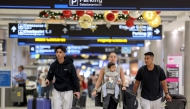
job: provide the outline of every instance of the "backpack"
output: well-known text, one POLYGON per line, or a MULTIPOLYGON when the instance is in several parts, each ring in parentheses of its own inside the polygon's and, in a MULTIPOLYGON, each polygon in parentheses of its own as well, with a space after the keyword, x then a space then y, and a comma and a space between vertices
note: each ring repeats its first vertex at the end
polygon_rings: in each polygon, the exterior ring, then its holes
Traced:
MULTIPOLYGON (((158 73, 159 77, 160 77, 161 72, 159 71, 161 71, 161 67, 159 65, 155 65, 157 73, 158 73)), ((146 65, 145 65, 141 67, 140 70, 141 76, 142 76, 145 69, 146 65)), ((160 85, 160 91, 163 92, 163 90, 161 84, 160 85)), ((141 83, 140 87, 142 88, 142 82, 143 84, 142 80, 141 83)), ((161 93, 162 98, 163 97, 163 93, 161 93)))

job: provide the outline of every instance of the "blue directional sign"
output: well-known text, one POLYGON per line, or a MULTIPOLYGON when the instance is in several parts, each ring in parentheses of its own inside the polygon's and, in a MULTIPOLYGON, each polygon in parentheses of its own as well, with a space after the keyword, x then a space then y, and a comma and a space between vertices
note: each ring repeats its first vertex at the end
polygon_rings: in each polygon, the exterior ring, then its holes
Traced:
POLYGON ((0 68, 0 87, 4 87, 7 88, 12 87, 12 83, 11 70, 1 70, 0 68))
POLYGON ((148 25, 141 25, 143 26, 135 25, 129 28, 125 25, 113 25, 109 28, 108 28, 104 25, 98 25, 98 29, 97 30, 93 32, 89 29, 84 29, 80 27, 77 25, 65 25, 67 26, 60 24, 49 24, 48 27, 48 31, 47 29, 47 25, 43 23, 34 23, 30 24, 22 23, 10 23, 9 26, 9 38, 31 39, 38 38, 65 38, 73 40, 74 39, 95 39, 95 40, 99 38, 110 38, 110 37, 114 39, 115 38, 125 38, 128 40, 161 40, 162 38, 162 25, 159 26, 155 28, 153 28, 148 25))

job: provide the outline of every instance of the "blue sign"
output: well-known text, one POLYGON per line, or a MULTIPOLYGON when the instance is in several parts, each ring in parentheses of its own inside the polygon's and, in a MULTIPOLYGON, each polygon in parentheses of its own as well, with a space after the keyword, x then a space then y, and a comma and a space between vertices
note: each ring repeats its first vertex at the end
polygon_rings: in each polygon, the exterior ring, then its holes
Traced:
POLYGON ((12 79, 11 74, 11 70, 0 70, 0 87, 12 87, 12 80, 11 77, 12 79))
POLYGON ((121 53, 126 54, 131 54, 131 47, 121 47, 121 53))
POLYGON ((10 23, 9 26, 9 38, 18 38, 23 39, 31 38, 29 39, 38 38, 65 38, 73 40, 76 39, 90 39, 107 38, 125 38, 128 40, 161 40, 162 38, 162 25, 159 26, 155 28, 153 28, 147 25, 141 25, 143 26, 135 25, 129 28, 125 25, 113 25, 109 28, 106 27, 106 25, 98 25, 98 29, 96 31, 92 32, 92 30, 88 29, 84 29, 77 25, 67 25, 65 26, 61 24, 49 24, 49 25, 38 23, 29 24, 21 23, 10 23), (48 25, 48 31, 47 28, 46 28, 48 25))

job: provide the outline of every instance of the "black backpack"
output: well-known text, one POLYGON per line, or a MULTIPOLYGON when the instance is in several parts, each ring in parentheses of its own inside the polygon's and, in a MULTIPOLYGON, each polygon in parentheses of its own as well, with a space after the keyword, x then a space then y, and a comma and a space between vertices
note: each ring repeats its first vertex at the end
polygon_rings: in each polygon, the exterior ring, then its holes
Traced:
MULTIPOLYGON (((156 69, 157 72, 160 77, 161 72, 159 71, 161 71, 161 67, 159 65, 155 65, 156 69)), ((145 69, 146 65, 145 65, 141 67, 140 70, 141 76, 142 76, 145 69)), ((163 89, 161 83, 160 86, 160 91, 163 92, 163 89)), ((142 80, 141 83, 140 87, 142 88, 142 82, 143 84, 142 80)), ((161 93, 162 98, 163 97, 163 93, 161 93)))

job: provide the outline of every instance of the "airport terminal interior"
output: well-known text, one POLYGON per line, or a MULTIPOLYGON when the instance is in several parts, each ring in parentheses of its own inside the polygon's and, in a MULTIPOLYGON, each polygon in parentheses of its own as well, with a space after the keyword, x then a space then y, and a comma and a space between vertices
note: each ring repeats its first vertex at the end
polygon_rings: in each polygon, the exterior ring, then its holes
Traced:
MULTIPOLYGON (((158 65, 164 70, 169 94, 182 95, 188 101, 185 104, 184 108, 177 108, 180 109, 190 109, 190 85, 187 83, 190 83, 190 66, 190 8, 183 3, 181 4, 176 1, 176 7, 172 5, 164 5, 158 2, 158 6, 152 4, 152 7, 148 6, 151 2, 146 4, 141 2, 137 3, 137 8, 135 8, 132 1, 126 5, 111 1, 110 3, 103 0, 64 0, 69 2, 60 5, 60 1, 56 3, 53 3, 49 1, 41 0, 44 3, 35 3, 28 1, 19 0, 19 2, 14 4, 10 2, 12 0, 8 0, 4 1, 0 1, 0 87, 0 103, 1 109, 35 109, 28 106, 31 99, 35 97, 46 97, 48 93, 53 105, 53 90, 55 90, 53 84, 56 80, 51 81, 47 89, 50 92, 43 93, 45 89, 42 81, 45 81, 44 76, 49 69, 51 64, 56 60, 56 46, 63 45, 66 50, 66 57, 72 58, 75 61, 73 62, 79 81, 81 98, 79 104, 82 109, 104 109, 100 106, 96 107, 95 104, 96 98, 91 95, 94 89, 100 73, 101 69, 108 65, 110 53, 114 52, 117 56, 117 62, 115 63, 123 69, 124 76, 127 90, 132 90, 135 82, 135 78, 140 67, 145 66, 144 55, 146 52, 150 52, 154 53, 154 64, 158 65), (26 76, 23 87, 20 84, 21 82, 17 80, 17 76, 19 76, 22 71, 26 76), (27 103, 23 105, 20 105, 25 102, 24 97, 27 97, 27 103), (180 6, 177 8, 178 3, 180 6), (163 7, 168 6, 167 8, 163 7)), ((142 109, 140 101, 141 95, 141 89, 139 88, 137 92, 138 107, 132 109, 142 109)), ((117 109, 129 109, 127 108, 123 108, 122 102, 120 108, 119 104, 117 109)))

